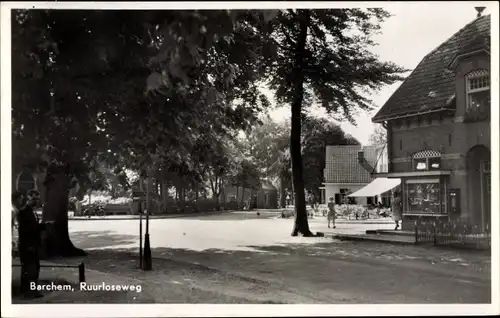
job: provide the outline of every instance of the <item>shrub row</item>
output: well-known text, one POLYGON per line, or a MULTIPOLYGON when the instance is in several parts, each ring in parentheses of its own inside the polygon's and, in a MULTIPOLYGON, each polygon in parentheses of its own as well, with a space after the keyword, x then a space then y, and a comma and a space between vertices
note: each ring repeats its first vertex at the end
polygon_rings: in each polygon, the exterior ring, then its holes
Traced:
MULTIPOLYGON (((217 202, 213 199, 204 199, 202 198, 195 201, 187 201, 182 205, 174 199, 168 198, 165 204, 157 199, 152 199, 151 214, 166 214, 211 212, 217 210, 217 202)), ((82 212, 91 206, 101 205, 105 206, 109 204, 124 205, 128 211, 132 208, 132 198, 119 198, 111 199, 111 197, 99 195, 99 196, 92 197, 90 206, 88 199, 80 201, 82 204, 82 212)), ((219 203, 220 210, 238 210, 238 203, 234 202, 229 202, 225 203, 219 203)), ((69 198, 69 205, 68 209, 71 211, 76 211, 76 202, 79 200, 75 197, 69 198)))

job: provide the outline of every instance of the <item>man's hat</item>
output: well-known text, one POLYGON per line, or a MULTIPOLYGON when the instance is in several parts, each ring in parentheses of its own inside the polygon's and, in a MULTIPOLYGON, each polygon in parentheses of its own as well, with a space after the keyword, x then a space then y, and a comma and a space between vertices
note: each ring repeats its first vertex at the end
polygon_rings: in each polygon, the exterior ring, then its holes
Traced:
POLYGON ((39 191, 33 189, 28 191, 27 196, 28 200, 33 199, 40 199, 40 195, 39 191))

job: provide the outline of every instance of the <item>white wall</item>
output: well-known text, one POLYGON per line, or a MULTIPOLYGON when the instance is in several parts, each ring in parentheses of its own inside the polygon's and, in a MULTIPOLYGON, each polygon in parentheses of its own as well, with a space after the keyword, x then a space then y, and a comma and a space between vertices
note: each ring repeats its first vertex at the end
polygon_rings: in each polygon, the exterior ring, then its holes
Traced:
POLYGON ((379 157, 378 157, 380 154, 380 150, 377 151, 377 157, 379 158, 377 163, 376 172, 380 173, 384 172, 388 172, 388 156, 387 147, 385 147, 384 146, 382 155, 379 157))
MULTIPOLYGON (((352 193, 366 186, 366 184, 325 184, 325 193, 326 203, 328 203, 328 199, 331 197, 335 198, 335 193, 340 193, 340 189, 349 189, 352 193)), ((367 198, 361 197, 357 197, 356 199, 355 197, 356 203, 361 204, 363 205, 367 203, 367 198)))

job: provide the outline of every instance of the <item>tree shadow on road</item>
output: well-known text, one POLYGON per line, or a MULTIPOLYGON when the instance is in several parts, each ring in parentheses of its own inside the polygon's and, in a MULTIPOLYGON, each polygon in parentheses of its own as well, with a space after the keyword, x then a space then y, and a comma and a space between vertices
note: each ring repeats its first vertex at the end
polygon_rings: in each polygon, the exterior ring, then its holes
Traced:
MULTIPOLYGON (((259 299, 253 298, 253 301, 270 303, 297 302, 330 302, 352 303, 366 301, 379 303, 404 302, 409 301, 403 292, 405 284, 425 283, 427 291, 426 302, 446 302, 458 299, 443 296, 444 287, 433 281, 443 279, 448 284, 460 275, 481 285, 481 292, 471 296, 465 290, 455 295, 465 302, 484 301, 487 294, 484 287, 489 284, 489 262, 481 272, 471 266, 461 267, 452 259, 458 256, 462 262, 475 262, 479 266, 485 265, 477 255, 468 256, 457 251, 444 256, 443 252, 417 247, 411 249, 386 245, 328 242, 309 244, 287 244, 268 246, 240 246, 246 250, 224 249, 216 249, 196 250, 184 248, 169 248, 165 247, 151 248, 153 271, 142 271, 139 267, 138 247, 126 247, 118 246, 133 239, 110 232, 105 235, 117 245, 106 243, 109 247, 90 250, 88 255, 83 259, 87 268, 135 278, 153 282, 166 282, 174 280, 186 284, 187 281, 217 289, 219 293, 229 293, 226 289, 230 286, 239 293, 243 285, 245 295, 258 291, 259 299), (270 295, 277 295, 277 290, 289 295, 281 299, 270 295), (377 295, 376 299, 370 298, 375 291, 377 295), (338 270, 342 270, 341 275, 336 275, 338 270), (437 259, 440 263, 429 263, 437 259), (367 283, 370 287, 370 291, 366 291, 367 283), (401 289, 393 289, 398 285, 401 289)), ((415 301, 424 301, 416 288, 411 295, 415 301)), ((86 232, 94 234, 90 237, 100 237, 94 232, 86 232)))
POLYGON ((71 239, 74 244, 80 248, 87 249, 97 247, 101 247, 105 248, 109 247, 126 245, 133 244, 137 241, 137 235, 132 235, 116 234, 116 232, 110 231, 79 231, 71 234, 71 239))

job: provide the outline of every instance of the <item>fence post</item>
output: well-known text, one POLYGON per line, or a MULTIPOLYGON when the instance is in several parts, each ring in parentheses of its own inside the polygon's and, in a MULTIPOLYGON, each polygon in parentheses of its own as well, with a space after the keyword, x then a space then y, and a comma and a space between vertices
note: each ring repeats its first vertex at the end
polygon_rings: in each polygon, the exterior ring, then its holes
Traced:
POLYGON ((433 223, 433 243, 435 247, 437 244, 436 229, 436 225, 437 224, 433 223))
POLYGON ((78 266, 79 272, 79 281, 80 283, 85 282, 85 267, 83 262, 78 266))
POLYGON ((418 230, 417 221, 415 221, 414 224, 414 229, 415 227, 414 233, 415 231, 415 243, 418 243, 418 230))

